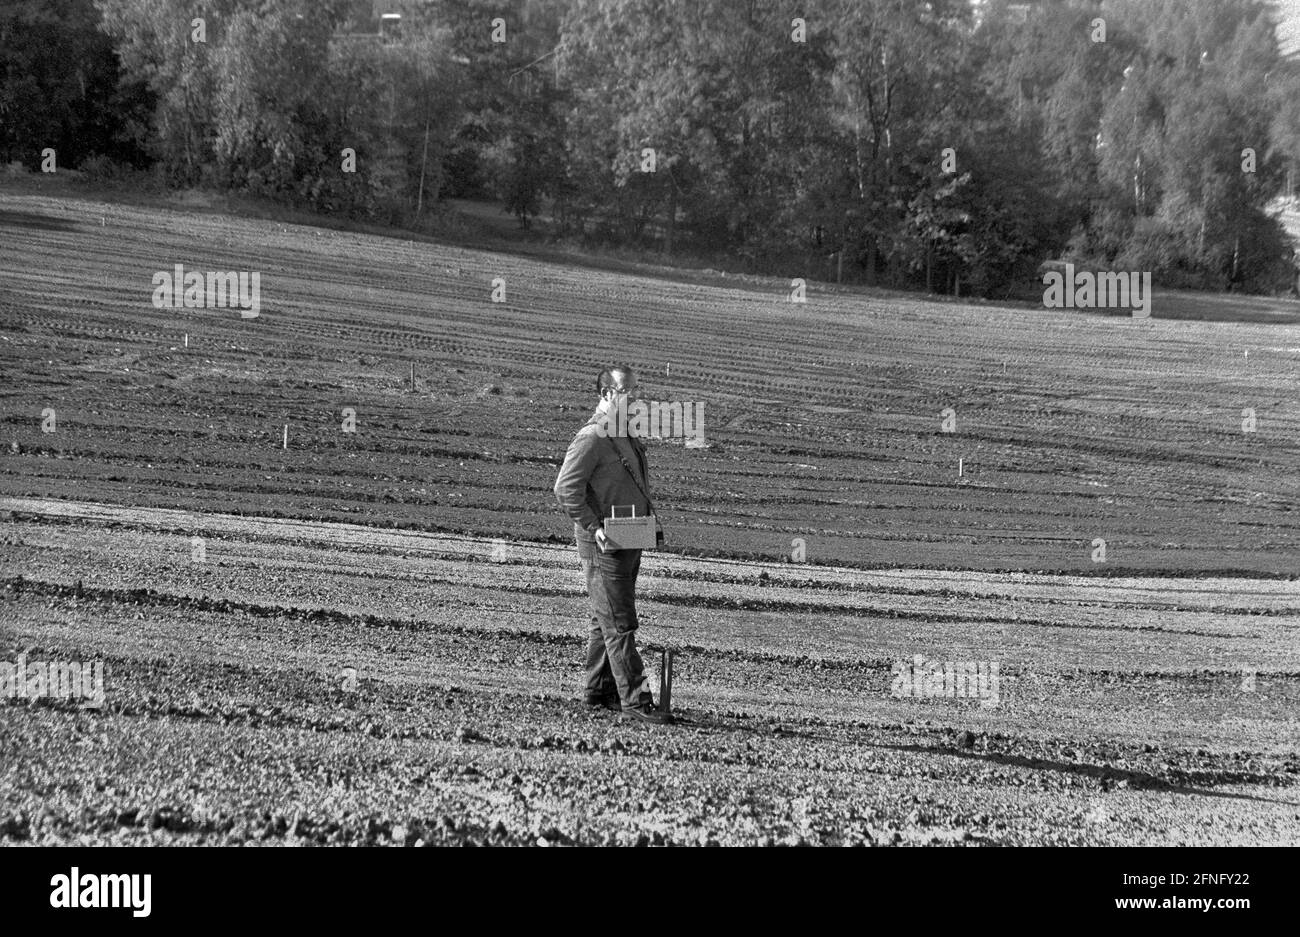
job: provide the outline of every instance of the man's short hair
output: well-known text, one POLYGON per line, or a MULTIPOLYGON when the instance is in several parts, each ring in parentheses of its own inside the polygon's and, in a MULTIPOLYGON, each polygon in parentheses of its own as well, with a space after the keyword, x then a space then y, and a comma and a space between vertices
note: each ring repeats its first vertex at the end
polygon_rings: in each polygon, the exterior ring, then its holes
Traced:
POLYGON ((604 368, 598 373, 596 380, 596 385, 598 396, 603 397, 605 389, 616 387, 617 383, 614 378, 614 372, 624 373, 625 377, 634 373, 630 367, 623 365, 616 365, 604 368))

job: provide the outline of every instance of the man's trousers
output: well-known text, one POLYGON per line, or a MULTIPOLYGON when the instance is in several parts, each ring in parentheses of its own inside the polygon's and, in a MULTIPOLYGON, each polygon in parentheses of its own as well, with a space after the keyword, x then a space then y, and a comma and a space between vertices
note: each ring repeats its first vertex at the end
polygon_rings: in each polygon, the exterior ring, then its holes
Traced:
POLYGON ((585 576, 592 615, 586 655, 586 690, 588 694, 603 695, 616 690, 623 706, 633 706, 639 702, 645 676, 643 663, 636 646, 636 631, 638 624, 635 607, 635 587, 640 565, 642 550, 624 549, 601 553, 594 539, 580 531, 576 537, 579 556, 585 576))

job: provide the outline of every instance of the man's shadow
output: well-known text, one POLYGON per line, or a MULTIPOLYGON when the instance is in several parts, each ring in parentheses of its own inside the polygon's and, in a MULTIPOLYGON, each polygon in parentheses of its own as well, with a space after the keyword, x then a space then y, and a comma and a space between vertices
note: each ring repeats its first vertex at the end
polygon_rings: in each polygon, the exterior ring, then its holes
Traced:
MULTIPOLYGON (((779 726, 774 728, 747 725, 729 720, 727 725, 720 724, 702 714, 691 714, 688 709, 677 712, 680 723, 691 727, 727 731, 744 731, 841 745, 848 744, 881 749, 951 756, 994 764, 1049 771, 1116 782, 1124 781, 1130 790, 1148 790, 1187 795, 1224 798, 1300 807, 1300 802, 1239 793, 1223 792, 1176 782, 1145 772, 1102 765, 1061 762, 1048 759, 1012 754, 975 752, 948 745, 929 745, 881 743, 849 737, 836 738, 814 731, 779 726)), ((1255 776, 1236 776, 1226 772, 1221 783, 1259 784, 1255 776)))

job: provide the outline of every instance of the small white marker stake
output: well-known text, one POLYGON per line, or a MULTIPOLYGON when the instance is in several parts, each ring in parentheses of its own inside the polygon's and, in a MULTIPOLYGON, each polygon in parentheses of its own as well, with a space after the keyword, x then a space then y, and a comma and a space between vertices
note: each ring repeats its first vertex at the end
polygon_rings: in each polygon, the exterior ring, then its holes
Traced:
POLYGON ((416 387, 415 378, 415 371, 414 362, 411 362, 410 367, 410 382, 411 390, 415 391, 416 387))
POLYGON ((959 479, 963 474, 963 459, 959 458, 959 473, 958 471, 959 479))
POLYGON ((670 372, 671 366, 670 364, 666 364, 666 376, 670 376, 670 372))
POLYGON ((282 448, 287 451, 288 429, 288 424, 285 424, 283 430, 283 439, 282 448))
POLYGON ((189 334, 185 333, 184 338, 184 347, 188 349, 188 335, 189 334))

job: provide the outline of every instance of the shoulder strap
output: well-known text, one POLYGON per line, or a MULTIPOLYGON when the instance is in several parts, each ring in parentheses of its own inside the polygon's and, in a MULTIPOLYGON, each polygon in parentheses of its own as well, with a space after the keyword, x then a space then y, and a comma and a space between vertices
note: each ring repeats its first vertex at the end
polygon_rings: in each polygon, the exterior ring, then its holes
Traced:
POLYGON ((632 469, 623 455, 618 449, 614 441, 613 437, 606 436, 616 455, 627 472, 642 495, 646 498, 651 514, 654 514, 653 502, 648 493, 638 479, 636 474, 632 469))

